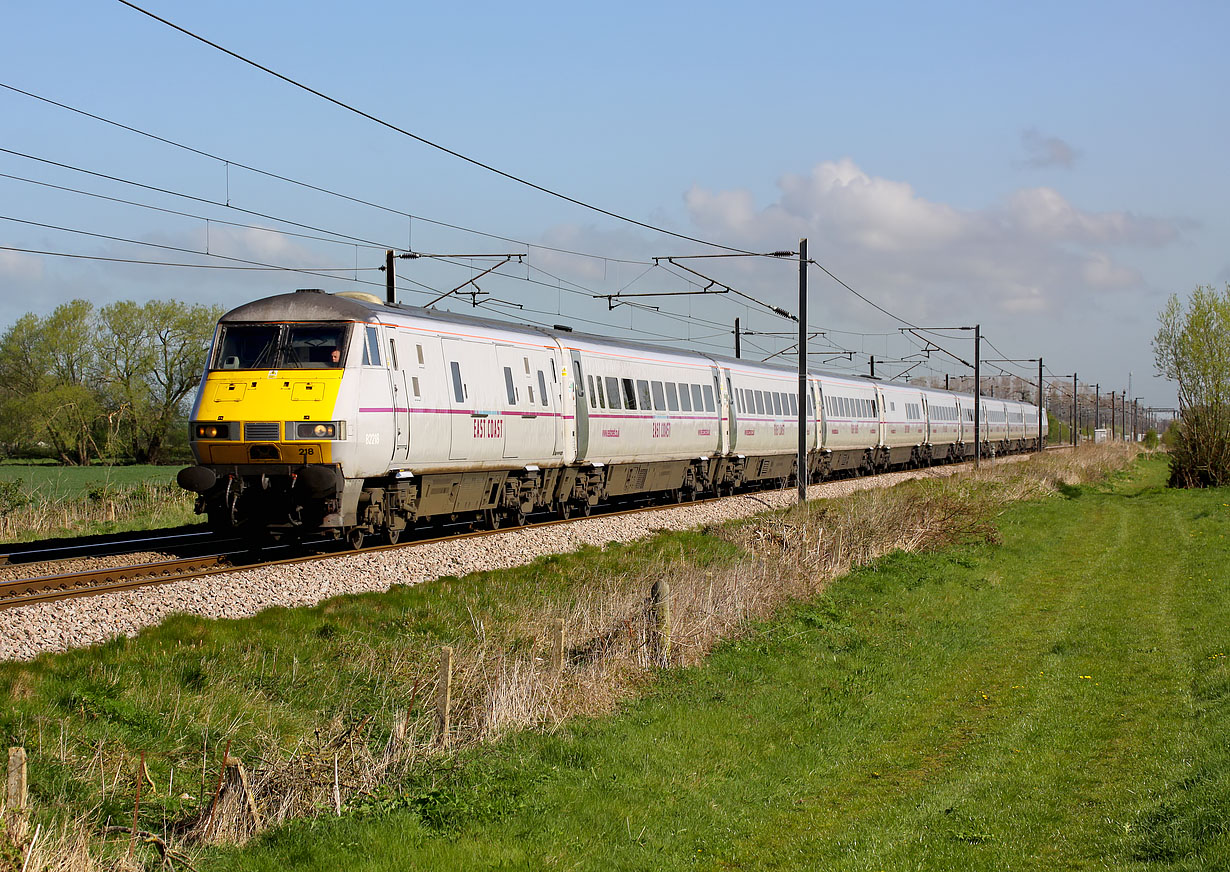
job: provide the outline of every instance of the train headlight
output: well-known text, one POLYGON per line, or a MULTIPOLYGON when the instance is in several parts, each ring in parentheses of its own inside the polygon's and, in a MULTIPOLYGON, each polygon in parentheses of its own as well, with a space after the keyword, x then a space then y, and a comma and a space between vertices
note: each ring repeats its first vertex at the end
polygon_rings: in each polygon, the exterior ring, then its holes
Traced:
POLYGON ((219 439, 223 440, 230 439, 230 425, 227 423, 195 423, 192 430, 195 439, 219 439))
POLYGON ((294 431, 296 439, 319 439, 324 440, 345 439, 342 422, 296 422, 294 431))

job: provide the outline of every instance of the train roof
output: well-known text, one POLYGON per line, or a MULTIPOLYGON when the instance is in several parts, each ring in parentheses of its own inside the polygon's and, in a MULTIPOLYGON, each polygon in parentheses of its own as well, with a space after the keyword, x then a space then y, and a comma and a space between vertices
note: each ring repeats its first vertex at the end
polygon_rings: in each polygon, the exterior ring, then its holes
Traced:
MULTIPOLYGON (((643 341, 581 332, 562 326, 551 328, 465 314, 386 302, 373 294, 345 292, 334 294, 315 289, 303 289, 260 299, 234 308, 222 316, 220 323, 284 321, 289 320, 318 321, 376 321, 392 312, 423 320, 482 328, 547 336, 565 346, 576 343, 613 347, 632 345, 636 348, 678 357, 699 358, 726 366, 764 368, 786 373, 797 373, 796 367, 706 352, 673 348, 643 341)), ((826 378, 869 385, 877 384, 956 396, 971 396, 966 393, 884 380, 848 373, 809 367, 809 374, 826 378)), ((1010 399, 982 397, 1010 403, 1018 402, 1010 399)))

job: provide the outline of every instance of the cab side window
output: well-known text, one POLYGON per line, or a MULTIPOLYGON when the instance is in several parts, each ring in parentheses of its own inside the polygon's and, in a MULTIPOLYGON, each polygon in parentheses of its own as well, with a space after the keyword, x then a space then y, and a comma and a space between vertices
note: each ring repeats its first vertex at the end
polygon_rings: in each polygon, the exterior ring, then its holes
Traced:
POLYGON ((369 326, 365 328, 365 340, 362 365, 381 366, 381 361, 380 345, 377 331, 375 327, 369 326))

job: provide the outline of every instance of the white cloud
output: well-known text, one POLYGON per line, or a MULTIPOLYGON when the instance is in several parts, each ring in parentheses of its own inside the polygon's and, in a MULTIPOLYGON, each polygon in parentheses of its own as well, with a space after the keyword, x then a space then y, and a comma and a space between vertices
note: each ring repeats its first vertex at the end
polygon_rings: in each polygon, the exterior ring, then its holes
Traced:
POLYGON ((1018 162, 1019 166, 1032 169, 1041 169, 1053 167, 1072 168, 1080 155, 1079 151, 1060 138, 1044 135, 1035 128, 1029 128, 1021 132, 1021 141, 1026 153, 1026 158, 1018 162))
POLYGON ((758 208, 751 193, 741 190, 711 191, 694 186, 684 198, 695 225, 711 237, 739 240, 742 245, 774 249, 802 236, 812 240, 817 258, 882 303, 905 317, 939 317, 976 300, 1003 313, 1045 313, 1078 296, 1141 285, 1137 272, 1115 262, 1111 252, 1116 246, 1164 246, 1175 239, 1180 229, 1175 223, 1122 211, 1095 212, 1081 209, 1051 187, 1023 188, 981 209, 963 209, 922 197, 909 183, 869 175, 848 158, 820 164, 807 176, 785 175, 779 181, 780 196, 775 202, 758 208))
POLYGON ((20 252, 0 249, 0 277, 15 280, 37 280, 43 277, 43 260, 41 256, 20 252))

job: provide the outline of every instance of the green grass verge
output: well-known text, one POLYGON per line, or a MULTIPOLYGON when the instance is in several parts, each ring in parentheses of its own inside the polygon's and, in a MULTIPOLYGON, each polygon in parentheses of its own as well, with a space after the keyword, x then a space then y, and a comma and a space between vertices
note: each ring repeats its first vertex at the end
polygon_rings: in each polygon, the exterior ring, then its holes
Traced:
MULTIPOLYGON (((664 534, 634 546, 612 545, 542 558, 524 567, 397 588, 386 593, 340 597, 311 608, 275 608, 242 620, 216 620, 180 615, 131 638, 118 638, 103 645, 0 666, 0 738, 29 748, 31 789, 36 807, 84 817, 91 825, 131 818, 135 792, 131 772, 141 751, 159 791, 146 790, 141 801, 142 826, 157 832, 208 804, 223 744, 230 741, 232 754, 251 761, 272 749, 291 750, 336 716, 353 724, 374 715, 365 735, 378 747, 391 731, 394 708, 407 706, 418 680, 433 676, 441 645, 473 644, 479 631, 513 653, 531 642, 507 635, 510 615, 522 616, 593 579, 626 574, 636 578, 663 565, 706 566, 738 559, 743 552, 717 537, 687 532, 664 534), (208 773, 202 774, 202 752, 209 754, 208 773)), ((415 711, 432 709, 429 694, 420 694, 415 711)))
POLYGON ((1001 517, 1003 543, 889 558, 837 581, 827 594, 719 649, 704 667, 665 673, 653 693, 613 718, 578 722, 551 735, 525 734, 475 753, 355 815, 302 822, 268 833, 247 849, 210 854, 203 865, 212 869, 853 869, 1230 869, 1230 639, 1230 583, 1226 571, 1230 491, 1165 491, 1166 463, 1153 459, 1106 488, 1070 488, 1065 498, 1015 506, 1001 517))

